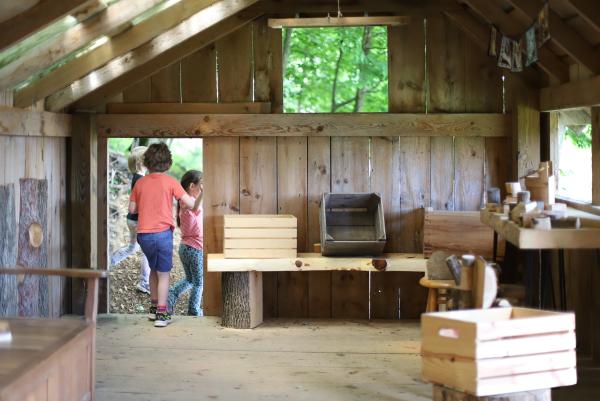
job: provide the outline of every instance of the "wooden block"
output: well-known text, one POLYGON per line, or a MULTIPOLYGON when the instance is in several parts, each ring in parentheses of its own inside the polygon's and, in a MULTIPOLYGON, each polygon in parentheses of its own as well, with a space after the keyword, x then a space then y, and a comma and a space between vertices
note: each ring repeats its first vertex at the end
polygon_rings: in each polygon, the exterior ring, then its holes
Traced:
MULTIPOLYGON (((13 184, 0 185, 0 234, 0 267, 12 268, 16 266, 17 256, 17 232, 15 204, 15 189, 13 184)), ((18 299, 17 276, 0 275, 0 316, 17 316, 18 312, 18 299)))
POLYGON ((223 303, 222 326, 242 329, 251 329, 261 324, 263 320, 263 305, 262 272, 228 272, 222 274, 222 285, 223 303))
POLYGON ((242 239, 234 238, 225 238, 224 243, 224 250, 243 249, 295 249, 297 242, 296 238, 278 238, 260 239, 246 238, 242 239))
POLYGON ((528 391, 487 396, 480 397, 468 394, 460 391, 437 385, 433 385, 433 401, 551 401, 551 389, 546 388, 541 390, 528 391))
POLYGON ((252 259, 266 259, 289 258, 295 258, 297 254, 297 250, 295 249, 224 249, 224 257, 230 259, 243 259, 247 258, 252 259))

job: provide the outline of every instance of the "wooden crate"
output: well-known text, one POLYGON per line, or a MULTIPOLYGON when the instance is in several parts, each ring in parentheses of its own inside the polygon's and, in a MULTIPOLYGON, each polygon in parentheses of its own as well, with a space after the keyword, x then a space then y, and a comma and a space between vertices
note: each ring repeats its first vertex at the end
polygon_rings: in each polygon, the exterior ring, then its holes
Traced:
POLYGON ((478 396, 484 396, 570 385, 576 384, 575 319, 574 313, 561 313, 522 308, 497 308, 489 309, 430 313, 422 315, 422 372, 424 380, 463 391, 478 396))
POLYGON ((291 215, 224 215, 224 257, 235 259, 245 258, 258 259, 283 258, 295 258, 297 254, 297 218, 291 215))

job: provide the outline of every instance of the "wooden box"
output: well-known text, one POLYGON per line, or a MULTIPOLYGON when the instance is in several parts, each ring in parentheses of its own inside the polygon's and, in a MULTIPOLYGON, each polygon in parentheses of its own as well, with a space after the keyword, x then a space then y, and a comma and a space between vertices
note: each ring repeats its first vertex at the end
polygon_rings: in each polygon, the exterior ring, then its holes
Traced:
POLYGON ((285 258, 295 258, 297 254, 297 218, 291 215, 224 215, 224 257, 233 259, 248 258, 254 259, 285 258))
POLYGON ((576 384, 575 319, 574 313, 561 313, 522 308, 495 308, 487 309, 429 313, 422 316, 422 373, 424 380, 478 396, 484 396, 571 385, 576 384))

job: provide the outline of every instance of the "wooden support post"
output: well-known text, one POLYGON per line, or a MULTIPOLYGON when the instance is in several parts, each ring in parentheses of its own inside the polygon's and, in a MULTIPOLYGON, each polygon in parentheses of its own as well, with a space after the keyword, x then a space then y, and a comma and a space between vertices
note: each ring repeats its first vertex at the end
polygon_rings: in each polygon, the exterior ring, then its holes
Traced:
POLYGON ((596 205, 600 205, 600 107, 592 107, 591 110, 592 136, 592 203, 596 205))
MULTIPOLYGON (((97 165, 97 229, 98 253, 97 268, 101 270, 108 270, 109 258, 108 235, 108 218, 109 214, 108 207, 108 138, 98 138, 97 165)), ((98 312, 103 313, 108 312, 109 294, 108 278, 99 283, 98 312)))
POLYGON ((537 96, 537 92, 525 86, 515 79, 508 83, 510 84, 509 92, 512 99, 511 106, 513 118, 513 154, 517 156, 513 160, 513 178, 524 177, 531 169, 537 169, 540 161, 540 124, 539 101, 537 96))
POLYGON ((240 329, 251 329, 261 324, 263 320, 263 303, 262 272, 227 272, 222 274, 222 289, 223 299, 222 326, 240 329))
MULTIPOLYGON (((71 234, 72 266, 79 268, 97 268, 97 187, 96 183, 97 173, 97 137, 94 118, 86 115, 77 115, 74 120, 70 151, 71 169, 70 175, 71 215, 71 234)), ((85 293, 82 282, 72 281, 72 312, 76 314, 84 314, 85 293)))
POLYGON ((546 389, 497 395, 479 397, 438 385, 433 385, 433 401, 551 401, 551 389, 546 389))
MULTIPOLYGON (((0 267, 10 268, 16 265, 17 255, 17 233, 15 203, 15 191, 14 184, 0 185, 0 267)), ((18 312, 18 297, 17 278, 13 276, 0 275, 0 317, 5 316, 17 316, 18 312)))

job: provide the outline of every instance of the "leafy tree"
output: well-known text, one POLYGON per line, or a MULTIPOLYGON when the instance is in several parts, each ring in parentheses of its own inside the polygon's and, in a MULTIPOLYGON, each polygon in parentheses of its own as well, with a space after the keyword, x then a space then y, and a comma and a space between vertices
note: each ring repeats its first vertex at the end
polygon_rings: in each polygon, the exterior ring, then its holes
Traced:
POLYGON ((388 112, 387 27, 373 27, 331 28, 306 28, 284 29, 283 51, 284 73, 284 112, 296 113, 335 112, 388 112))
POLYGON ((569 139, 577 148, 584 149, 591 149, 592 144, 591 129, 591 124, 583 126, 567 126, 565 132, 565 137, 569 139))

